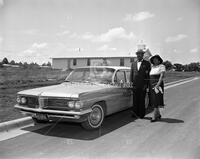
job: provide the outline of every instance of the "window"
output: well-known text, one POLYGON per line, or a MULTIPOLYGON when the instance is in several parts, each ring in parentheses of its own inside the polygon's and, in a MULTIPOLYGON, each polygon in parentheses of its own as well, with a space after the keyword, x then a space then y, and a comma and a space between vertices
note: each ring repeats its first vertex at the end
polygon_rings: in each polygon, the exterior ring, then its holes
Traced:
POLYGON ((90 66, 90 59, 87 59, 87 66, 90 66))
POLYGON ((114 78, 115 82, 120 83, 121 82, 125 82, 125 72, 123 71, 118 71, 115 76, 115 80, 114 78))
POLYGON ((120 66, 124 66, 124 58, 120 58, 120 66))
POLYGON ((131 57, 130 60, 131 63, 135 61, 134 57, 131 57))
POLYGON ((126 82, 129 83, 130 81, 130 71, 126 71, 126 82))
POLYGON ((73 64, 74 66, 77 65, 77 59, 73 59, 73 64))

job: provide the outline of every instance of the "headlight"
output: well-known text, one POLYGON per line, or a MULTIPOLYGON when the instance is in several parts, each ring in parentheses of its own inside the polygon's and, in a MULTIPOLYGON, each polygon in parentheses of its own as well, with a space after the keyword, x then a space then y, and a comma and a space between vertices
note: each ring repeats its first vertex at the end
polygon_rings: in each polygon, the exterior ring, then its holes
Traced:
POLYGON ((16 99, 17 103, 21 103, 21 98, 20 97, 16 97, 18 98, 16 99))
POLYGON ((68 104, 69 109, 70 108, 81 109, 83 107, 83 103, 80 101, 69 101, 68 104))
POLYGON ((75 104, 75 108, 77 109, 81 109, 83 107, 83 103, 80 101, 76 101, 75 104))
POLYGON ((26 98, 24 97, 21 98, 21 103, 24 104, 27 102, 26 98))
POLYGON ((73 101, 69 101, 68 103, 68 107, 73 108, 74 108, 75 104, 75 102, 73 101))

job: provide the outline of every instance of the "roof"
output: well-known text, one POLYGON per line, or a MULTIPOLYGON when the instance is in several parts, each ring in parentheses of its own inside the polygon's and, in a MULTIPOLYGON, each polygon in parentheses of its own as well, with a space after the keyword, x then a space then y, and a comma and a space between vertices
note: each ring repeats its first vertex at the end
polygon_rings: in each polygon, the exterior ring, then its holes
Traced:
POLYGON ((133 56, 81 56, 83 57, 79 56, 80 57, 76 56, 72 57, 74 56, 70 57, 53 57, 50 59, 100 59, 104 58, 108 59, 113 58, 136 58, 133 56))
POLYGON ((84 68, 109 68, 117 70, 122 69, 130 69, 130 67, 122 66, 86 66, 82 67, 78 67, 75 69, 84 68))

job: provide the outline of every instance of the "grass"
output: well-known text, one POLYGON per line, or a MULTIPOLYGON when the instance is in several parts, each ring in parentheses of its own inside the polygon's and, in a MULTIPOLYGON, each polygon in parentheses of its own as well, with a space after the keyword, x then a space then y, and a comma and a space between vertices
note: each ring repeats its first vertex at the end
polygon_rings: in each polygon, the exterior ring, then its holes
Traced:
MULTIPOLYGON (((65 71, 49 69, 45 68, 39 69, 28 69, 16 68, 12 68, 6 67, 8 68, 0 68, 0 122, 3 122, 15 119, 21 118, 25 116, 20 112, 19 111, 14 109, 14 105, 16 104, 16 93, 22 90, 33 88, 50 85, 61 83, 69 73, 69 71, 65 71)), ((165 81, 166 83, 182 79, 198 76, 200 76, 200 72, 167 72, 166 74, 165 81)))
POLYGON ((177 72, 173 71, 175 72, 166 72, 164 81, 166 82, 164 83, 167 83, 183 79, 193 77, 200 76, 200 72, 177 72))
POLYGON ((61 83, 65 78, 68 75, 69 71, 67 72, 68 71, 55 70, 46 68, 38 69, 27 69, 19 68, 3 67, 5 68, 0 68, 0 122, 2 122, 20 118, 25 116, 22 113, 17 110, 14 109, 14 105, 16 104, 16 93, 22 90, 33 88, 50 85, 61 83))
POLYGON ((61 81, 67 76, 68 72, 59 70, 56 70, 48 68, 43 68, 37 69, 39 68, 33 69, 14 68, 8 67, 2 67, 4 68, 0 68, 0 88, 19 87, 23 86, 36 85, 40 83, 51 83, 57 81, 61 81))

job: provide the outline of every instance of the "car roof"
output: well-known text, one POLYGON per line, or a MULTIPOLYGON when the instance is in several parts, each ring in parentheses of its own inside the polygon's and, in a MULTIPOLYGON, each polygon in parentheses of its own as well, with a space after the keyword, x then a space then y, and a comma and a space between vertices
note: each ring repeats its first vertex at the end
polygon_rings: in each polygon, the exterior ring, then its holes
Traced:
POLYGON ((109 68, 117 70, 124 69, 130 69, 130 67, 122 66, 86 66, 82 67, 77 67, 77 69, 84 68, 109 68))

